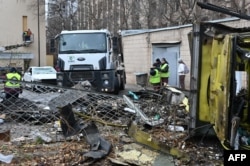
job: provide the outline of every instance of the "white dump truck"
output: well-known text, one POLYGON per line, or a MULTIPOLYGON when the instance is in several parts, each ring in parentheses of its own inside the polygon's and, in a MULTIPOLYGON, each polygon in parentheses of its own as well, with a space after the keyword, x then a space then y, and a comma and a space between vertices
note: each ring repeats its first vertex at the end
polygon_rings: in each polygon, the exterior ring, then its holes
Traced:
POLYGON ((62 86, 71 87, 80 82, 87 81, 91 83, 92 87, 98 91, 107 92, 118 94, 120 90, 122 90, 125 88, 126 78, 121 48, 121 37, 112 37, 110 32, 105 29, 101 30, 83 30, 63 31, 55 38, 57 43, 51 42, 52 46, 54 45, 58 56, 57 65, 59 71, 57 75, 57 79, 58 85, 62 86))

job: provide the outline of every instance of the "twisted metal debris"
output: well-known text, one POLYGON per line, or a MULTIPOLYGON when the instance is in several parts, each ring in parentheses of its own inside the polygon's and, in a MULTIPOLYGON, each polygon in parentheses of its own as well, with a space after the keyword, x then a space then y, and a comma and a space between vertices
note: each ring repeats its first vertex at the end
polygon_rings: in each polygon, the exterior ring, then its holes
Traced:
MULTIPOLYGON (((4 116, 2 125, 0 124, 1 130, 0 135, 6 136, 10 135, 9 140, 15 148, 15 155, 12 163, 35 161, 35 159, 40 163, 44 163, 46 158, 47 163, 55 162, 54 158, 58 158, 57 164, 62 163, 72 164, 87 163, 87 159, 90 157, 97 159, 107 156, 115 158, 115 151, 111 149, 111 145, 121 147, 119 139, 123 136, 129 134, 125 131, 129 129, 132 123, 136 123, 137 127, 147 132, 152 140, 156 140, 162 144, 173 147, 181 147, 180 143, 187 137, 188 122, 188 114, 187 99, 183 93, 173 88, 169 87, 162 89, 160 93, 156 93, 148 90, 142 90, 134 93, 139 99, 135 99, 129 94, 120 96, 98 93, 82 88, 80 85, 73 88, 64 88, 45 84, 22 82, 23 87, 27 84, 39 86, 39 90, 35 89, 24 88, 23 92, 18 99, 13 99, 5 100, 3 92, 0 107, 0 117, 4 116), (68 120, 66 125, 67 131, 70 127, 79 132, 73 132, 70 134, 66 134, 63 124, 63 117, 59 110, 67 105, 71 105, 75 120, 80 127, 79 130, 73 125, 68 125, 68 120), (57 153, 53 153, 59 150, 64 153, 68 152, 65 146, 71 149, 71 153, 74 152, 75 156, 68 160, 63 156, 59 157, 57 153), (37 149, 35 157, 24 157, 30 154, 24 150, 26 148, 31 150, 30 145, 37 149), (98 150, 104 150, 104 154, 95 156, 98 150), (41 144, 45 144, 47 147, 40 148, 41 144), (91 130, 87 130, 86 126, 91 126, 91 130), (76 144, 80 146, 75 147, 76 144)), ((7 154, 11 153, 11 149, 1 147, 1 152, 7 154)))

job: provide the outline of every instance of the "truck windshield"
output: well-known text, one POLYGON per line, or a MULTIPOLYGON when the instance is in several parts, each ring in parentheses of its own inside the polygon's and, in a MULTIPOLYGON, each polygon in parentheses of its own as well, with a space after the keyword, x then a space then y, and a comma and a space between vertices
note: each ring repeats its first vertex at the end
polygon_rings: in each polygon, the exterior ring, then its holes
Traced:
POLYGON ((103 53, 107 52, 107 45, 106 34, 104 33, 76 33, 72 34, 64 34, 60 36, 59 43, 59 53, 103 53))

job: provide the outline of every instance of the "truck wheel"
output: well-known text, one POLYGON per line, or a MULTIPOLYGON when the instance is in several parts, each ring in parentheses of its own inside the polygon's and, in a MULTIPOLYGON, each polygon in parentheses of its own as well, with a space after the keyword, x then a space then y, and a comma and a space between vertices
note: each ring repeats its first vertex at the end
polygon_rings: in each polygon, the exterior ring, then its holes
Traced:
POLYGON ((125 88, 125 83, 123 78, 121 78, 120 89, 120 90, 124 90, 125 88))
POLYGON ((120 94, 119 93, 120 88, 118 78, 115 79, 114 88, 114 92, 112 92, 116 95, 120 94))

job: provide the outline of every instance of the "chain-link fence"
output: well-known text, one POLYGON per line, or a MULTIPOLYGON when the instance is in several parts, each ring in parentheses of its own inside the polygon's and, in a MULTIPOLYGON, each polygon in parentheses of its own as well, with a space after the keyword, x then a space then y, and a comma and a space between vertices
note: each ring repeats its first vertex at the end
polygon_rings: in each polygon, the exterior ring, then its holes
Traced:
MULTIPOLYGON (((68 165, 89 164, 101 159, 102 165, 110 165, 109 160, 106 160, 108 156, 112 158, 116 158, 115 151, 123 146, 124 143, 120 142, 120 138, 127 135, 127 129, 132 121, 137 122, 138 126, 145 126, 157 127, 157 131, 162 130, 161 134, 156 138, 166 143, 170 138, 162 133, 166 133, 166 130, 181 131, 185 132, 178 136, 182 138, 187 136, 185 131, 187 113, 184 105, 181 104, 186 95, 177 91, 173 91, 169 89, 163 89, 160 94, 155 92, 146 90, 119 95, 106 94, 94 92, 83 88, 80 84, 72 88, 65 88, 44 84, 25 82, 21 82, 23 89, 18 98, 9 95, 7 99, 2 84, 1 87, 0 122, 0 154, 2 154, 2 161, 0 157, 0 163, 5 159, 7 164, 11 160, 11 164, 23 163, 25 165, 68 165), (173 128, 173 124, 178 125, 173 128)), ((153 131, 149 131, 153 135, 153 131)))

